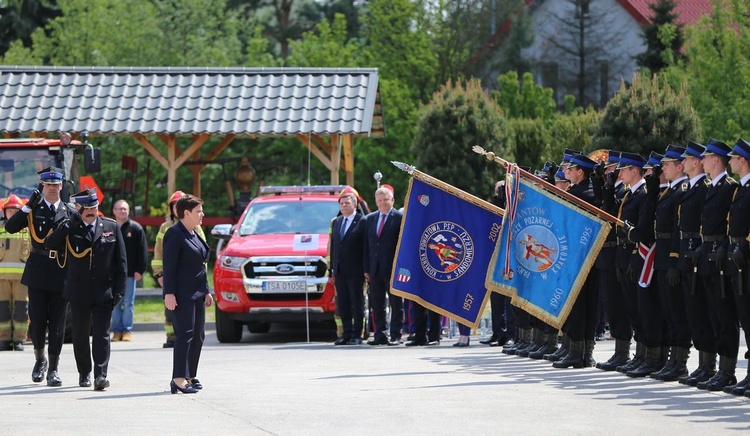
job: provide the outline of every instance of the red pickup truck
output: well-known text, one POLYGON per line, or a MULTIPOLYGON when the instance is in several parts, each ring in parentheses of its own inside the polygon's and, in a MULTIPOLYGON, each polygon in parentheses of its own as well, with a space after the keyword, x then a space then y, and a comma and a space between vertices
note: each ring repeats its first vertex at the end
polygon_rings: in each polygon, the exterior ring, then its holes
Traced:
POLYGON ((306 321, 308 314, 310 322, 333 320, 335 311, 334 288, 328 277, 328 244, 330 221, 339 213, 338 196, 345 186, 270 186, 261 188, 260 195, 251 201, 236 225, 217 225, 212 230, 212 234, 220 240, 214 271, 214 286, 216 298, 216 329, 218 340, 223 343, 240 342, 245 324, 251 333, 267 333, 272 322, 306 321))

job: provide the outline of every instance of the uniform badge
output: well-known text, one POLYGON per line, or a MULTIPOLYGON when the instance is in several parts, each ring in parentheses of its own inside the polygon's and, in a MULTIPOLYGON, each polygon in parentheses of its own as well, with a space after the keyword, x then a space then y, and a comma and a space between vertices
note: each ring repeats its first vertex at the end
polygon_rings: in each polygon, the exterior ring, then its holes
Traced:
POLYGON ((681 190, 684 192, 688 190, 689 188, 689 183, 687 182, 683 182, 681 185, 681 190))

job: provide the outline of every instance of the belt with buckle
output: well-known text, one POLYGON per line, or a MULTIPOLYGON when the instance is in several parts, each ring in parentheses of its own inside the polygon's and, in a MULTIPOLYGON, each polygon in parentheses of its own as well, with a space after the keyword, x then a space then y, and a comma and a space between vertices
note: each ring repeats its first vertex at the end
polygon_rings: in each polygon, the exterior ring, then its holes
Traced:
POLYGON ((686 232, 680 231, 680 239, 700 239, 702 235, 698 232, 686 232))
POLYGON ((670 232, 655 232, 655 238, 658 239, 665 240, 672 239, 672 233, 670 232))
POLYGON ((706 242, 721 242, 727 238, 725 237, 727 236, 719 234, 721 235, 707 235, 703 236, 703 241, 706 242))
POLYGON ((56 250, 48 250, 40 249, 32 246, 30 252, 38 254, 50 259, 54 259, 58 258, 58 251, 56 250))
POLYGON ((605 241, 602 246, 602 248, 610 248, 617 247, 618 244, 617 241, 605 241))
POLYGON ((740 236, 729 236, 729 241, 731 245, 738 245, 743 242, 742 241, 746 240, 746 237, 740 236))

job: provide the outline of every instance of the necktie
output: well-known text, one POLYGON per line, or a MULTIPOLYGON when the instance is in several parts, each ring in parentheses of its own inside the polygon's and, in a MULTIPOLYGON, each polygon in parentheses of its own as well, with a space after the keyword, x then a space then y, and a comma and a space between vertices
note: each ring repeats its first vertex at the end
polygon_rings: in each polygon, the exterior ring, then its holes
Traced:
POLYGON ((56 212, 56 209, 54 204, 50 204, 50 209, 53 214, 57 213, 56 212))
POLYGON ((345 217, 341 225, 340 233, 340 237, 343 238, 346 232, 347 222, 348 224, 348 218, 345 217))
POLYGON ((377 236, 380 237, 386 220, 386 218, 385 214, 380 214, 380 222, 377 231, 377 236))

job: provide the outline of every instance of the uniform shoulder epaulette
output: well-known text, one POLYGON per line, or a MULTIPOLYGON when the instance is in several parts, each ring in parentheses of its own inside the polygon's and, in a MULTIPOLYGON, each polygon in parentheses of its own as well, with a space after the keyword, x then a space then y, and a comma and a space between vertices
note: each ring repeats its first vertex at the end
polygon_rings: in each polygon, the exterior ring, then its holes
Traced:
POLYGON ((728 184, 732 185, 733 184, 737 184, 737 181, 733 178, 728 176, 724 178, 726 179, 728 184))
POLYGON ((115 222, 116 224, 116 220, 111 218, 102 216, 103 217, 99 217, 103 220, 106 221, 115 222))

